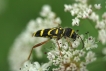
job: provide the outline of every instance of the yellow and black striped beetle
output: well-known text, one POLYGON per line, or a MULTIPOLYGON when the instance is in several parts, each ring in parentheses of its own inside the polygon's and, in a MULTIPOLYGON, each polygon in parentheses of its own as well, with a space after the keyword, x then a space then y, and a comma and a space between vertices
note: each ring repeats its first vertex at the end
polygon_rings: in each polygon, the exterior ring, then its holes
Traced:
POLYGON ((73 30, 70 28, 64 28, 64 29, 60 27, 58 28, 52 28, 39 30, 37 32, 33 33, 32 37, 33 36, 38 37, 46 37, 51 39, 54 38, 59 39, 63 37, 67 37, 71 38, 75 40, 77 36, 77 35, 74 30, 73 30))
POLYGON ((49 41, 50 39, 55 38, 57 41, 57 43, 60 51, 60 47, 58 41, 60 39, 63 37, 70 43, 71 47, 72 47, 70 40, 67 38, 73 38, 71 39, 76 40, 77 37, 80 37, 82 41, 83 45, 84 48, 84 43, 82 39, 73 29, 69 28, 68 28, 54 27, 56 28, 51 28, 39 30, 38 31, 33 33, 32 36, 39 37, 44 37, 49 38, 49 39, 40 43, 39 43, 32 47, 31 51, 28 58, 28 61, 30 57, 32 52, 33 48, 35 48, 49 41))

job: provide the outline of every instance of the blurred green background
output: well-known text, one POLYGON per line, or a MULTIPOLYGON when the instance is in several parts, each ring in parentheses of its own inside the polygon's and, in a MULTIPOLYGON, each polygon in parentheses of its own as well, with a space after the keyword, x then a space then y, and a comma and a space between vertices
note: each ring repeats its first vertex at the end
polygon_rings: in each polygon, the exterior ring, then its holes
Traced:
MULTIPOLYGON (((28 22, 32 19, 37 19, 35 18, 39 17, 39 12, 40 12, 43 5, 47 4, 51 6, 52 7, 52 11, 56 13, 58 17, 59 16, 61 18, 62 22, 62 26, 65 27, 70 26, 71 28, 71 26, 72 18, 70 13, 66 12, 64 12, 64 4, 71 4, 75 1, 73 0, 0 0, 0 71, 10 71, 9 68, 8 60, 8 56, 9 50, 15 39, 22 31, 23 30, 24 30, 28 22)), ((100 44, 99 43, 99 48, 95 51, 98 55, 99 53, 97 61, 89 65, 88 67, 90 71, 106 71, 105 66, 106 68, 106 62, 104 62, 102 58, 103 56, 101 52, 102 48, 105 47, 100 44)), ((80 26, 82 27, 72 27, 74 29, 78 29, 80 30, 79 33, 83 33, 82 34, 88 31, 90 32, 90 35, 97 37, 97 33, 98 34, 96 29, 94 28, 94 24, 93 25, 90 23, 93 23, 92 20, 89 24, 85 22, 88 22, 88 20, 84 20, 79 23, 81 23, 80 26)), ((105 0, 88 0, 88 2, 89 4, 100 3, 102 7, 102 10, 98 10, 97 13, 101 15, 106 9, 104 8, 105 6, 105 0)))

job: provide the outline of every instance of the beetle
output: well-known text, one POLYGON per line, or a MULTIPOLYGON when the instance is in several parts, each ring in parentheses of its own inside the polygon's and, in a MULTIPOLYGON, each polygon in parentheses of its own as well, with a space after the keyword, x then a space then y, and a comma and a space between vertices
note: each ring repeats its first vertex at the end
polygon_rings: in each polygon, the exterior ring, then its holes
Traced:
MULTIPOLYGON (((40 43, 39 43, 32 47, 32 48, 28 57, 28 59, 29 61, 33 48, 35 48, 44 44, 49 41, 49 40, 54 38, 54 39, 58 40, 56 41, 57 43, 60 51, 60 47, 58 41, 60 39, 63 37, 66 39, 68 39, 67 40, 70 44, 71 48, 72 46, 72 45, 69 39, 68 38, 71 38, 75 41, 77 37, 80 37, 82 41, 83 45, 84 48, 84 43, 82 39, 73 29, 69 28, 55 27, 54 28, 42 29, 37 31, 32 34, 32 36, 36 37, 40 37, 49 38, 49 39, 40 43)), ((61 52, 60 53, 61 55, 61 52)))

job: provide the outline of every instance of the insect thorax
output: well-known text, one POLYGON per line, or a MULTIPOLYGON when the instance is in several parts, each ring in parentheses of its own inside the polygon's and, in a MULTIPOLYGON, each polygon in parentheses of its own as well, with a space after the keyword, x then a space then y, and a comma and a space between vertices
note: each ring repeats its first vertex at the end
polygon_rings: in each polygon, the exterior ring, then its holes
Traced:
POLYGON ((64 35, 64 37, 68 37, 74 39, 75 40, 77 36, 77 35, 73 29, 69 28, 65 28, 64 31, 63 37, 64 35))

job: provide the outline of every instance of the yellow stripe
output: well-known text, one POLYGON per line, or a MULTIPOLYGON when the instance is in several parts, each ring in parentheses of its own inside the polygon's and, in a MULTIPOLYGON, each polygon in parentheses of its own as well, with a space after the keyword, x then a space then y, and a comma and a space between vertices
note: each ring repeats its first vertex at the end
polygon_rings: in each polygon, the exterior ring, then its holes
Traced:
POLYGON ((55 34, 58 34, 58 30, 57 28, 55 34))
POLYGON ((42 29, 40 33, 40 37, 41 36, 43 35, 44 29, 42 29))
POLYGON ((65 30, 64 28, 63 33, 64 35, 65 30))
POLYGON ((48 35, 52 35, 49 33, 54 29, 52 29, 48 31, 48 35))
POLYGON ((70 37, 71 37, 74 32, 74 30, 72 30, 70 37))
POLYGON ((52 28, 52 29, 48 31, 48 35, 53 35, 49 33, 51 32, 51 31, 55 29, 56 28, 52 28))

